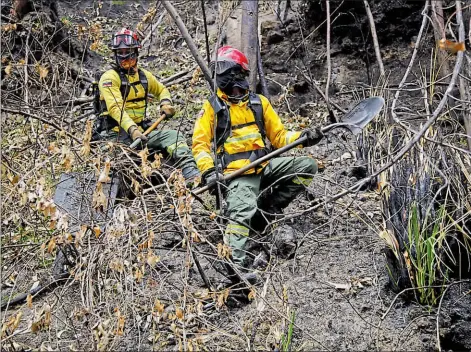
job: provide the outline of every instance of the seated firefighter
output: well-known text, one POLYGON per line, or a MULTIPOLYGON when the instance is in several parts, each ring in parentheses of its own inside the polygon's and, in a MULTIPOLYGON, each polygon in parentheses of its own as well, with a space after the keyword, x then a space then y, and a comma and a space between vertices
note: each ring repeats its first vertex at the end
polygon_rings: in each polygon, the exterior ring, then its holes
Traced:
POLYGON ((156 78, 152 73, 137 66, 138 58, 139 40, 137 34, 128 29, 122 29, 113 36, 112 45, 115 61, 115 66, 102 74, 98 84, 100 96, 101 114, 96 130, 99 139, 112 140, 118 140, 123 143, 128 144, 139 138, 142 143, 146 143, 150 152, 161 152, 172 159, 176 167, 180 168, 187 184, 192 184, 200 174, 190 150, 181 134, 174 130, 154 130, 147 135, 142 134, 146 128, 152 125, 151 121, 146 119, 146 110, 148 102, 148 94, 153 94, 160 102, 160 112, 165 115, 166 119, 171 118, 175 113, 175 108, 172 104, 171 96, 167 88, 161 83, 156 78))
MULTIPOLYGON (((249 65, 247 57, 240 51, 229 46, 224 46, 218 50, 217 60, 210 65, 216 77, 217 93, 204 103, 195 124, 192 149, 194 157, 201 172, 203 183, 207 185, 223 177, 220 173, 229 174, 268 154, 267 139, 274 148, 280 148, 304 136, 308 138, 304 146, 311 146, 319 142, 324 137, 319 129, 300 132, 292 132, 286 130, 267 98, 249 91, 249 84, 247 80, 249 73, 249 65), (212 141, 216 142, 216 166, 211 155, 212 141)), ((311 182, 313 174, 317 172, 317 163, 313 158, 306 156, 299 157, 279 157, 265 162, 223 185, 222 190, 227 207, 225 214, 229 219, 224 236, 224 241, 231 249, 233 262, 246 269, 246 246, 250 228, 256 227, 254 220, 259 217, 258 208, 271 213, 279 213, 311 182)))

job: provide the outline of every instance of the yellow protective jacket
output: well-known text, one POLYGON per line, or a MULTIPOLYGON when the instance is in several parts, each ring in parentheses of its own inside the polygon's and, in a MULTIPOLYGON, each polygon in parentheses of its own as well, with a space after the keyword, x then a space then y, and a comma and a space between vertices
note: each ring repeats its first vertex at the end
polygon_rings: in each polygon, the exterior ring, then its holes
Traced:
MULTIPOLYGON (((140 123, 144 118, 147 102, 144 100, 134 102, 126 100, 132 100, 145 97, 145 90, 143 84, 138 84, 133 87, 130 87, 128 96, 123 98, 120 90, 121 86, 121 81, 120 74, 113 69, 110 69, 101 76, 99 83, 100 99, 106 101, 107 112, 103 115, 110 115, 120 125, 123 130, 127 132, 130 127, 140 123), (126 101, 124 105, 124 112, 122 113, 123 102, 124 98, 126 101)), ((139 68, 145 73, 148 83, 148 93, 153 94, 155 98, 161 102, 166 99, 171 103, 171 96, 168 90, 163 84, 159 82, 153 74, 146 70, 139 68)), ((139 81, 139 74, 136 69, 136 73, 126 75, 130 84, 139 81)), ((118 130, 117 127, 112 130, 118 130)))
MULTIPOLYGON (((213 141, 213 137, 215 118, 215 114, 210 102, 207 100, 199 114, 195 123, 192 142, 192 151, 199 170, 203 173, 209 169, 214 167, 214 163, 211 153, 211 145, 213 141)), ((274 148, 280 148, 294 141, 299 138, 301 132, 290 132, 285 129, 279 117, 266 97, 259 95, 262 104, 264 125, 266 135, 274 148)), ((240 128, 232 129, 231 134, 224 143, 223 147, 225 152, 232 154, 251 151, 264 148, 265 144, 256 124, 250 124, 240 128)), ((218 89, 217 95, 228 105, 231 126, 243 125, 251 122, 255 122, 255 118, 254 114, 248 105, 248 100, 233 104, 228 101, 227 97, 222 91, 218 89)), ((249 164, 249 159, 240 159, 232 161, 228 164, 224 171, 225 174, 231 173, 249 164)), ((259 173, 268 162, 264 162, 258 170, 252 169, 248 170, 245 174, 250 174, 255 172, 259 173)), ((217 151, 221 153, 221 146, 217 151)))

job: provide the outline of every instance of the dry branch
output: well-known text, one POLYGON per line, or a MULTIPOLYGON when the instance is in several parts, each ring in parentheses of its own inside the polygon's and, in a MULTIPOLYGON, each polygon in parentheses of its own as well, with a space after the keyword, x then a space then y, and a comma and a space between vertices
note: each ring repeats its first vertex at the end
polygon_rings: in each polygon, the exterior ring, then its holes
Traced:
POLYGON ((399 84, 393 100, 391 106, 391 115, 395 121, 399 123, 395 110, 398 99, 402 89, 411 71, 414 66, 414 64, 418 51, 424 32, 428 18, 427 13, 428 15, 428 10, 430 6, 430 0, 427 0, 423 12, 423 17, 421 26, 418 34, 413 53, 410 60, 409 64, 400 83, 399 84))
POLYGON ((369 21, 373 42, 376 56, 379 67, 381 77, 385 78, 385 73, 384 66, 382 61, 380 49, 377 35, 376 30, 374 19, 369 5, 368 0, 364 0, 364 4, 367 15, 369 21))
POLYGON ((46 119, 31 113, 26 113, 28 112, 8 108, 2 106, 0 110, 9 113, 14 114, 21 115, 35 119, 55 128, 56 129, 64 133, 71 138, 80 144, 83 143, 69 132, 65 130, 61 127, 49 119, 49 120, 46 119))
POLYGON ((162 0, 162 4, 175 22, 187 44, 192 54, 200 67, 207 82, 209 83, 210 87, 213 87, 213 82, 211 74, 208 67, 203 59, 199 53, 198 49, 195 44, 188 31, 186 27, 178 13, 170 1, 166 0, 162 0))

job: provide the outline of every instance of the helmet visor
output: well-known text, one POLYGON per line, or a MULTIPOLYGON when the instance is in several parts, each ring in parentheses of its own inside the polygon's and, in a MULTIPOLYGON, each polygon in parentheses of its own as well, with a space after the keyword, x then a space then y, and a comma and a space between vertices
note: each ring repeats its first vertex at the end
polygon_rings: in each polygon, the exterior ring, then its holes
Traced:
POLYGON ((138 43, 136 39, 132 36, 128 34, 118 34, 113 37, 112 44, 113 48, 128 47, 137 47, 138 43))
POLYGON ((216 62, 216 64, 213 60, 210 64, 210 71, 219 75, 223 74, 232 69, 237 67, 241 67, 237 63, 230 61, 220 61, 216 62))

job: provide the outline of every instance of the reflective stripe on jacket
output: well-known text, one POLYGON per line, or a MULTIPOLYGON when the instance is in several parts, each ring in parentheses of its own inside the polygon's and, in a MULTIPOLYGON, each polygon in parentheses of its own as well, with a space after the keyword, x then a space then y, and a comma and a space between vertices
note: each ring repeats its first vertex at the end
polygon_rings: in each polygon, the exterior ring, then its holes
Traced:
MULTIPOLYGON (((213 141, 213 137, 215 116, 214 111, 209 101, 206 101, 196 121, 193 136, 192 150, 199 169, 202 173, 214 166, 214 162, 211 156, 211 144, 213 141)), ((274 148, 280 148, 294 141, 299 138, 301 132, 290 132, 285 129, 279 117, 266 97, 259 95, 262 103, 266 135, 274 148)), ((232 154, 257 150, 265 147, 262 137, 256 124, 250 124, 244 127, 232 130, 230 135, 225 142, 223 146, 225 152, 232 154)), ((231 126, 243 125, 255 121, 254 114, 248 105, 248 101, 239 102, 238 104, 233 104, 228 101, 227 96, 218 89, 217 95, 228 105, 231 122, 231 126)), ((240 159, 231 162, 224 171, 225 174, 231 173, 249 164, 249 159, 240 159)), ((244 174, 250 174, 256 172, 260 172, 267 163, 266 161, 258 170, 251 169, 244 174)), ((217 152, 221 153, 221 147, 217 152)))
MULTIPOLYGON (((123 98, 120 90, 121 84, 120 74, 111 68, 102 75, 99 82, 100 98, 105 101, 109 115, 120 124, 123 130, 127 132, 130 127, 139 123, 144 119, 145 110, 147 102, 144 99, 133 102, 134 99, 144 98, 145 92, 144 86, 140 84, 129 88, 129 92, 125 104, 123 113, 122 114, 123 98)), ((146 70, 140 68, 146 75, 148 82, 148 93, 153 94, 159 101, 168 100, 171 102, 171 96, 168 90, 163 84, 159 82, 153 74, 146 70)), ((127 79, 130 84, 139 81, 139 75, 136 69, 136 73, 132 75, 127 75, 127 79)))

